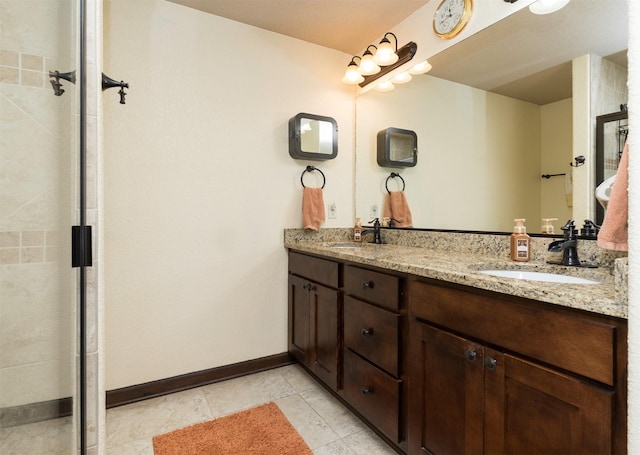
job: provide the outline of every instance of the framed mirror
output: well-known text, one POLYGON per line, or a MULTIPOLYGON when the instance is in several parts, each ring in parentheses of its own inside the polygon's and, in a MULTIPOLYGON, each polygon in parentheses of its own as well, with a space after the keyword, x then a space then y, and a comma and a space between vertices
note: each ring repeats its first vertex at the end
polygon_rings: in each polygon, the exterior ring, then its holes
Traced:
POLYGON ((379 166, 396 168, 411 167, 417 165, 417 136, 414 131, 397 128, 387 128, 378 132, 377 137, 377 161, 379 166))
MULTIPOLYGON (((623 150, 629 131, 627 111, 621 111, 596 117, 596 187, 606 180, 616 175, 623 150)), ((596 203, 596 216, 594 222, 598 225, 602 224, 604 217, 604 209, 600 203, 596 203)))
POLYGON ((336 121, 330 117, 323 116, 305 113, 300 113, 289 120, 289 153, 292 158, 298 159, 322 161, 332 159, 336 157, 338 152, 337 125, 336 121))

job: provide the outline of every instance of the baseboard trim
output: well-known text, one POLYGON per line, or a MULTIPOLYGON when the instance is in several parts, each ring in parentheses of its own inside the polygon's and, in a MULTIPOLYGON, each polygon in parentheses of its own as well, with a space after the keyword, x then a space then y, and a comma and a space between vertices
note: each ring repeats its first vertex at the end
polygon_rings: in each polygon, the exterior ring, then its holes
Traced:
POLYGON ((287 352, 260 358, 172 377, 112 390, 106 392, 106 405, 107 409, 169 394, 250 374, 296 363, 287 352))
POLYGON ((73 413, 73 399, 70 397, 62 398, 16 406, 0 408, 0 428, 8 428, 48 420, 71 416, 73 413))

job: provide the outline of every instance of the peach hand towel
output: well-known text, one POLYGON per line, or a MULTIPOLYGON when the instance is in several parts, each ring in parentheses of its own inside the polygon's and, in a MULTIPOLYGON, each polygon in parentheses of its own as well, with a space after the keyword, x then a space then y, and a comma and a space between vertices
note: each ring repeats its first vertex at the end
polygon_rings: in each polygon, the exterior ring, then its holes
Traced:
POLYGON ((391 218, 395 219, 395 227, 412 227, 412 217, 404 191, 392 191, 387 194, 383 213, 383 217, 391 218))
POLYGON ((628 148, 630 148, 626 142, 619 165, 617 175, 611 191, 610 199, 605 214, 604 220, 601 228, 598 234, 597 245, 601 248, 618 251, 628 251, 628 148))
POLYGON ((318 230, 320 226, 325 220, 325 215, 322 188, 316 188, 304 187, 303 192, 302 212, 303 218, 303 228, 306 229, 318 230))

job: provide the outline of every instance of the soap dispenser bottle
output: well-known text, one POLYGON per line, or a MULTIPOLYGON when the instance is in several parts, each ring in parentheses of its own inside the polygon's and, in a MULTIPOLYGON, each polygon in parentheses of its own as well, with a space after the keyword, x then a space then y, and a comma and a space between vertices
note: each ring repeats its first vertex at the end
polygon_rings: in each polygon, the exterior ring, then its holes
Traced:
POLYGON ((554 228, 553 224, 551 224, 552 221, 556 221, 559 219, 557 218, 543 218, 542 220, 541 233, 544 234, 554 234, 554 228))
POLYGON ((530 236, 526 234, 526 229, 524 225, 525 219, 514 219, 515 224, 513 233, 510 237, 511 260, 515 261, 525 262, 530 260, 530 236))
POLYGON ((362 228, 360 218, 356 218, 356 220, 354 228, 354 234, 353 238, 354 242, 362 242, 362 228))

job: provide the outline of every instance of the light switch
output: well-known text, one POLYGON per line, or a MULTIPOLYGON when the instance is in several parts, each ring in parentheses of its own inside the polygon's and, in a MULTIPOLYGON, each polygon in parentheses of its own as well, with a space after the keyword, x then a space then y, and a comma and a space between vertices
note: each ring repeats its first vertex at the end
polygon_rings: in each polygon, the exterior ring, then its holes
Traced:
POLYGON ((337 207, 335 202, 333 202, 328 205, 328 218, 331 219, 335 219, 337 216, 337 207))
POLYGON ((379 218, 379 208, 377 203, 375 203, 370 206, 370 219, 379 218))

